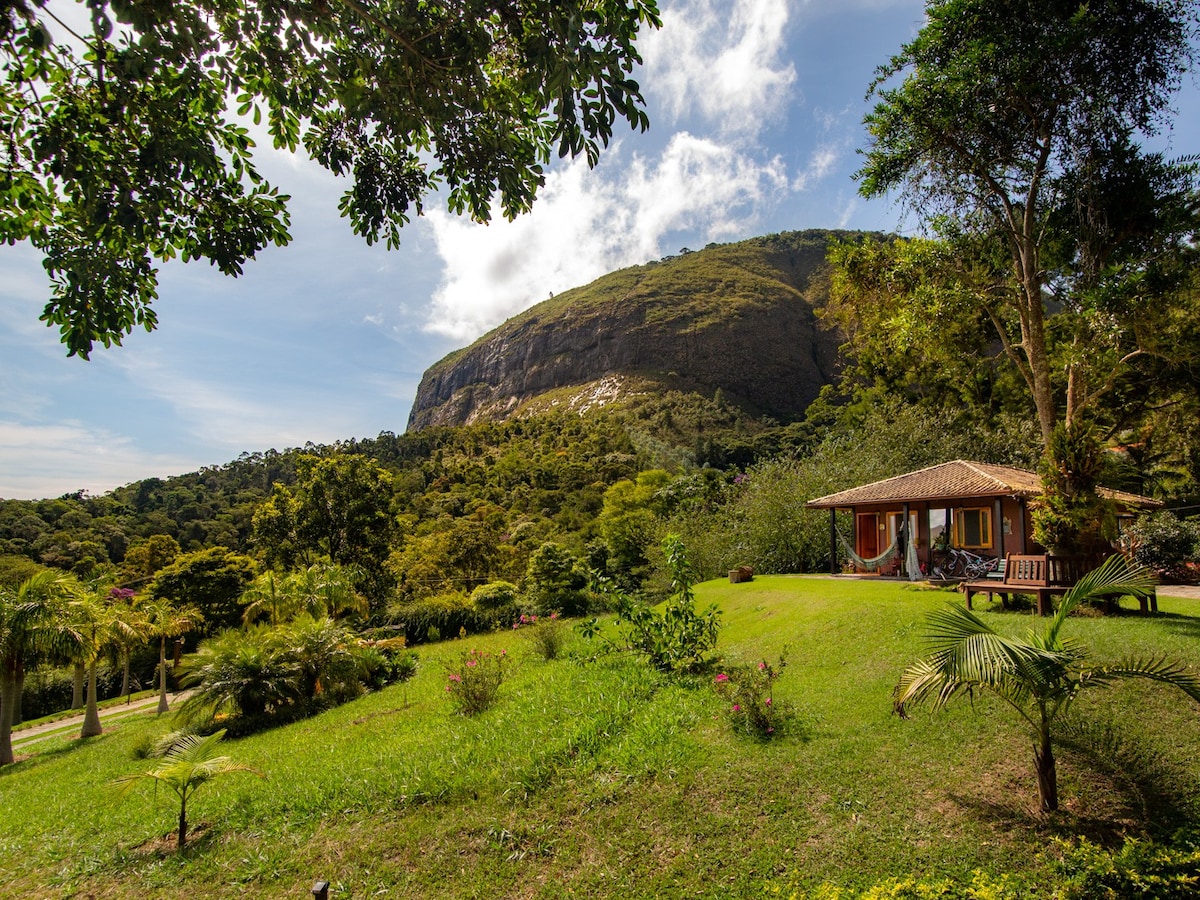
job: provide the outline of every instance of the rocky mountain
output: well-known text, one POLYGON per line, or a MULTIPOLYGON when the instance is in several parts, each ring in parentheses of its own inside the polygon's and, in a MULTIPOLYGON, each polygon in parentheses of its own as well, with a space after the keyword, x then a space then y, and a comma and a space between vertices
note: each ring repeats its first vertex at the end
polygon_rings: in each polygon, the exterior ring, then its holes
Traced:
POLYGON ((802 231, 767 236, 705 249, 613 272, 586 286, 572 289, 517 315, 470 346, 447 356, 424 373, 409 419, 408 430, 494 420, 556 406, 578 409, 628 402, 640 395, 680 389, 712 397, 719 389, 724 399, 749 413, 787 420, 800 416, 823 387, 837 376, 840 335, 820 327, 813 310, 827 294, 826 249, 830 240, 852 236, 848 232, 802 231))

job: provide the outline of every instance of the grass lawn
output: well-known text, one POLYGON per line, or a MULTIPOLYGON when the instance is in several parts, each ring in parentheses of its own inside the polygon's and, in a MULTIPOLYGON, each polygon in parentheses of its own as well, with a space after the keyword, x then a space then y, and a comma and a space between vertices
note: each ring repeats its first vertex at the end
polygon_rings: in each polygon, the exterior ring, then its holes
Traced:
MULTIPOLYGON (((184 855, 169 852, 177 808, 166 794, 146 792, 118 802, 109 781, 146 765, 130 756, 135 744, 170 728, 168 722, 137 715, 97 739, 45 741, 0 775, 0 880, 8 895, 30 897, 305 897, 315 879, 329 879, 336 897, 752 897, 783 878, 810 888, 825 882, 860 888, 889 875, 968 876, 974 870, 1042 875, 1051 837, 1081 834, 1107 844, 1200 826, 1200 708, 1175 690, 1133 682, 1084 695, 1075 707, 1080 724, 1059 752, 1061 813, 1039 815, 1030 748, 1013 714, 988 696, 903 722, 891 714, 890 693, 902 668, 920 652, 922 616, 954 595, 910 590, 898 583, 777 576, 737 585, 713 581, 697 588, 699 603, 717 602, 725 612, 720 651, 729 663, 788 656, 774 696, 796 711, 789 728, 766 744, 733 734, 708 677, 672 683, 628 656, 546 662, 532 655, 523 632, 509 632, 422 648, 415 678, 298 724, 224 744, 228 754, 267 773, 268 781, 238 774, 204 786, 189 809, 195 841, 184 855), (445 665, 469 648, 508 652, 512 660, 498 705, 473 719, 454 715, 447 699, 445 665)), ((1066 632, 1090 646, 1099 661, 1132 652, 1200 663, 1200 601, 1160 599, 1161 616, 1075 617, 1066 632)), ((983 604, 983 618, 1019 633, 1034 620, 983 604)), ((574 636, 569 649, 586 655, 587 643, 574 636)))

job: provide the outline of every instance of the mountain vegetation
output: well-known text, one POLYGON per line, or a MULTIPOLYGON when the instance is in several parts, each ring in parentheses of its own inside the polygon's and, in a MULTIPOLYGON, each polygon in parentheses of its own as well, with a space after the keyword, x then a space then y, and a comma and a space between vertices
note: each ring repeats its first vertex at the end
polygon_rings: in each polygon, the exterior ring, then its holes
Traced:
POLYGON ((540 303, 431 367, 421 381, 409 420, 409 430, 508 417, 557 406, 584 411, 600 406, 633 405, 675 391, 715 397, 755 418, 765 415, 785 422, 801 417, 822 388, 837 378, 839 334, 820 327, 816 313, 828 293, 826 254, 830 242, 850 234, 816 230, 772 235, 695 251, 618 271, 540 303))

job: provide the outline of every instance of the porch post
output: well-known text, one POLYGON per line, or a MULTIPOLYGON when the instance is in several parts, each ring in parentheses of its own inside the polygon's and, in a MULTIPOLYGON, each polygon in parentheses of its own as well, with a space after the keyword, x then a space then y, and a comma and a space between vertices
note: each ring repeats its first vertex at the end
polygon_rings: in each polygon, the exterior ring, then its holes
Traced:
POLYGON ((829 521, 830 553, 830 574, 834 575, 838 574, 837 559, 836 517, 836 508, 831 507, 829 521))
POLYGON ((912 540, 913 536, 907 532, 910 519, 910 504, 906 502, 903 505, 903 515, 898 544, 898 549, 900 553, 900 572, 906 576, 912 576, 907 570, 907 545, 908 541, 912 540))
POLYGON ((1003 561, 1005 554, 1003 524, 1003 511, 1002 498, 997 498, 994 503, 994 508, 993 529, 996 536, 994 542, 999 559, 1003 561))
POLYGON ((1027 524, 1027 506, 1025 497, 1021 497, 1018 501, 1020 517, 1019 553, 1023 554, 1028 553, 1026 540, 1027 524))

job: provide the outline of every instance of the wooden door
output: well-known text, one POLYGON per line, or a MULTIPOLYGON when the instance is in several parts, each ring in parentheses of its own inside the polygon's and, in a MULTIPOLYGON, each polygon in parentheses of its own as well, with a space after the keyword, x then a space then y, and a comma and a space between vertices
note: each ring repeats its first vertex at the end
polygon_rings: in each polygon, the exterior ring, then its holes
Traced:
POLYGON ((880 553, 879 539, 880 530, 878 513, 857 513, 856 518, 856 553, 864 559, 872 559, 880 553))

